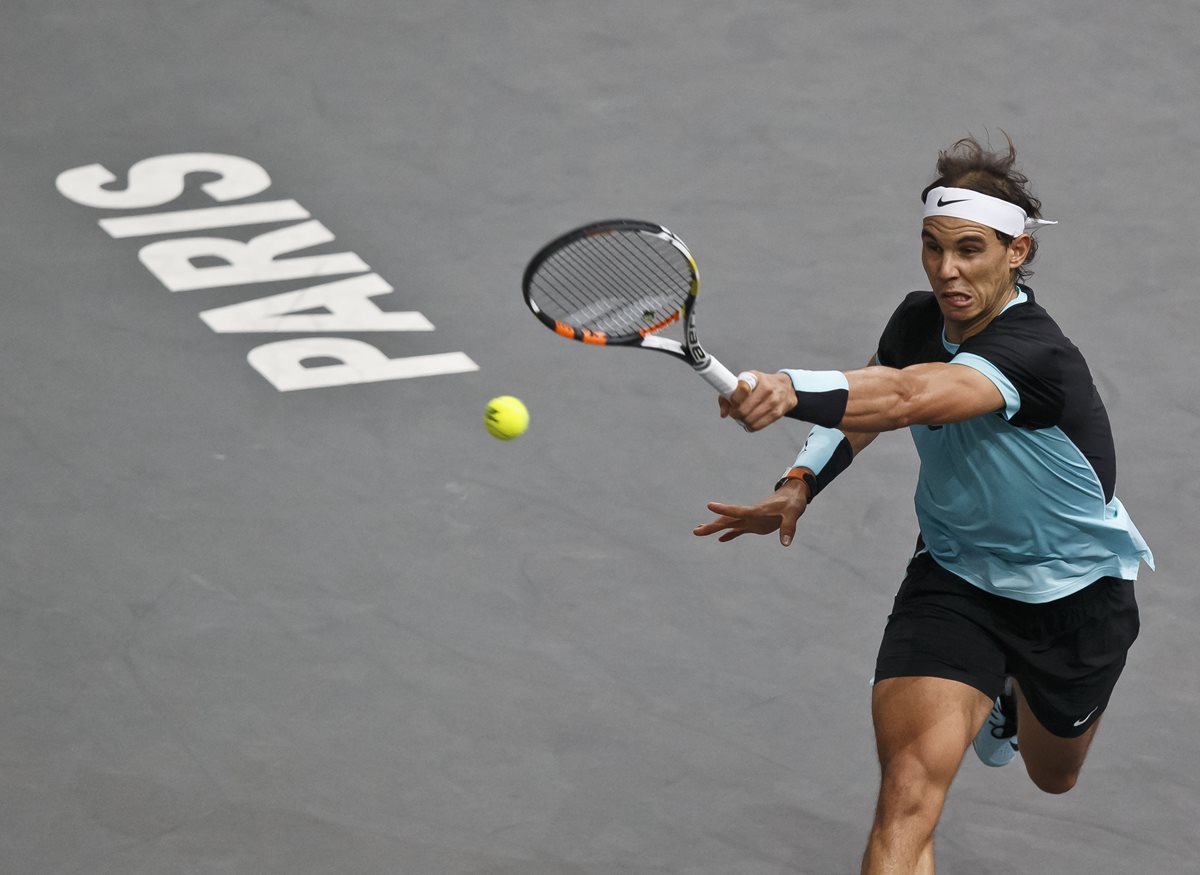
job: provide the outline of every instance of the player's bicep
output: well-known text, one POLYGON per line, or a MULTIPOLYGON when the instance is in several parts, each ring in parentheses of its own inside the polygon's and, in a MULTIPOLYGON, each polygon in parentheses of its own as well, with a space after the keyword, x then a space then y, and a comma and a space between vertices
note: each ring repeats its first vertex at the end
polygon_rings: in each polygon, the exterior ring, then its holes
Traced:
POLYGON ((981 415, 1006 409, 1010 405, 1000 387, 987 375, 974 367, 959 363, 925 363, 905 368, 906 376, 913 377, 915 389, 911 398, 909 417, 913 424, 937 425, 963 421, 981 415))

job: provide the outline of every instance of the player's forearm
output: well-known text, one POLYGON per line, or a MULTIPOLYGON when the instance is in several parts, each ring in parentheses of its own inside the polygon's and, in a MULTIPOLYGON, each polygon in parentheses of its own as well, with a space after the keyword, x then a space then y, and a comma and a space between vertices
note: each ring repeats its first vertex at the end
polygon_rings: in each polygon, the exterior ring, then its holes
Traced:
POLYGON ((881 432, 863 432, 849 431, 842 429, 855 457, 872 442, 881 432))
POLYGON ((903 428, 920 421, 920 417, 927 414, 928 399, 920 366, 902 370, 875 365, 846 372, 789 370, 784 372, 791 378, 797 403, 787 416, 829 427, 835 427, 848 435, 853 432, 873 436, 881 432, 903 428))
POLYGON ((845 373, 849 385, 846 408, 839 426, 845 432, 863 432, 875 434, 907 427, 915 423, 921 414, 921 402, 922 382, 915 373, 881 366, 872 366, 845 373))

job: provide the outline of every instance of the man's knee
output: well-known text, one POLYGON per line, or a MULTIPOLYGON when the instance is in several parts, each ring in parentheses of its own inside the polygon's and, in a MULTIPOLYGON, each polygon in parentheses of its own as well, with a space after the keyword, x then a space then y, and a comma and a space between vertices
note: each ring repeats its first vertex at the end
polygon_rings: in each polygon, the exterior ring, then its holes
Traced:
POLYGON ((1034 784, 1045 793, 1059 795, 1064 794, 1073 789, 1077 782, 1080 772, 1079 768, 1071 769, 1049 769, 1032 767, 1027 764, 1027 771, 1034 784))
POLYGON ((1058 795, 1067 793, 1075 787, 1084 765, 1096 728, 1096 723, 1084 735, 1070 739, 1050 737, 1039 725, 1035 731, 1027 731, 1021 737, 1021 754, 1027 773, 1035 785, 1045 793, 1058 795))
POLYGON ((905 821, 918 821, 927 823, 930 831, 940 816, 947 789, 943 782, 934 777, 927 766, 916 757, 898 756, 883 765, 879 798, 879 817, 884 822, 905 821))

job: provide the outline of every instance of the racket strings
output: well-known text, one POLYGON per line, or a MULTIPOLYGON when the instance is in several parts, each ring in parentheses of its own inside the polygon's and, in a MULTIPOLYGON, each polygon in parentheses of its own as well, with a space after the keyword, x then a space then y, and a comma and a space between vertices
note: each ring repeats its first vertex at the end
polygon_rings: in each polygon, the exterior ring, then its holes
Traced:
MULTIPOLYGON (((622 242, 638 244, 630 247, 621 247, 620 256, 628 255, 632 257, 629 263, 645 268, 648 274, 644 277, 636 275, 638 279, 657 276, 660 282, 673 286, 682 278, 690 288, 690 272, 679 273, 678 265, 673 265, 664 255, 659 245, 668 247, 668 251, 682 261, 679 251, 661 238, 639 234, 635 235, 623 235, 618 239, 622 242)), ((610 237, 601 236, 594 239, 598 246, 610 249, 616 248, 617 241, 610 237)))
MULTIPOLYGON (((580 241, 596 251, 586 253, 587 259, 574 259, 594 288, 600 291, 601 298, 588 301, 586 311, 592 318, 606 318, 617 328, 627 330, 637 327, 637 319, 644 317, 648 307, 653 309, 662 297, 662 283, 670 281, 653 262, 627 244, 637 242, 637 237, 613 239, 601 235, 580 241)), ((615 333, 610 329, 605 333, 615 333)))
POLYGON ((615 328, 628 328, 630 323, 627 317, 630 306, 651 295, 653 290, 643 274, 643 261, 633 263, 627 246, 602 245, 599 237, 588 237, 561 251, 553 265, 547 262, 547 279, 553 280, 553 287, 561 296, 560 304, 566 302, 573 305, 557 314, 560 320, 581 327, 613 333, 615 328))
POLYGON ((692 289, 694 277, 691 259, 668 238, 634 231, 613 231, 577 239, 545 260, 532 278, 531 292, 541 310, 554 319, 572 326, 613 336, 628 336, 665 326, 679 313, 692 289))

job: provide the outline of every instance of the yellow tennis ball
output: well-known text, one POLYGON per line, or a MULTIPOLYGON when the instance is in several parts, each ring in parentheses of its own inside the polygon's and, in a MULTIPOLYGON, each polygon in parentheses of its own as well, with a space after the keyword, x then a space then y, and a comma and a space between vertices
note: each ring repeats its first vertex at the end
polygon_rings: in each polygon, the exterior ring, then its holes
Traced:
POLYGON ((506 395, 490 399, 483 419, 490 435, 502 440, 510 440, 523 434, 529 423, 529 413, 522 400, 510 395, 506 395))

